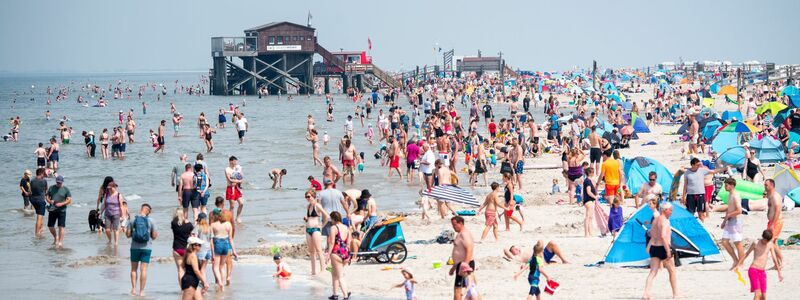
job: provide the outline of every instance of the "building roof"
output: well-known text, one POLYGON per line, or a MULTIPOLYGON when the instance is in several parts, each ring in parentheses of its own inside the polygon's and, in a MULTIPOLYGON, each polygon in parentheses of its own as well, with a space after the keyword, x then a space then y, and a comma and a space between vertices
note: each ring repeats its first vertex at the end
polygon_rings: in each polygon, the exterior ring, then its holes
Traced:
POLYGON ((286 21, 282 21, 280 22, 273 22, 262 25, 244 30, 246 32, 255 31, 259 31, 273 27, 281 25, 289 25, 301 28, 307 30, 311 31, 315 31, 315 28, 294 23, 286 21))

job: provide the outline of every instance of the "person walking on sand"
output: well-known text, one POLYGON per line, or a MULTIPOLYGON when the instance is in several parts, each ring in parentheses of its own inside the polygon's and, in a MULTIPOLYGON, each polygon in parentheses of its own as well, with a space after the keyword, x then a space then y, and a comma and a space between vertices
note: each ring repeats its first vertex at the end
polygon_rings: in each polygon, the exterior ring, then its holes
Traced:
POLYGON ((662 211, 660 215, 654 219, 651 229, 651 238, 646 247, 646 251, 650 256, 650 271, 647 277, 643 298, 646 299, 651 299, 650 291, 652 286, 652 282, 657 274, 662 265, 666 268, 669 274, 669 279, 672 290, 673 298, 678 298, 676 272, 671 249, 671 235, 672 233, 669 218, 672 214, 672 203, 666 202, 661 205, 662 211))
POLYGON ((344 276, 344 269, 346 265, 350 263, 352 256, 350 252, 350 243, 352 242, 349 228, 343 224, 341 214, 334 210, 330 215, 331 224, 330 229, 330 233, 327 238, 327 245, 326 260, 325 264, 331 263, 332 269, 331 268, 332 285, 333 295, 327 299, 338 300, 337 287, 340 289, 345 300, 349 299, 350 296, 344 276))
POLYGON ((506 231, 510 231, 510 221, 516 222, 520 227, 520 231, 522 231, 524 221, 520 219, 513 215, 516 205, 516 201, 512 198, 514 198, 515 192, 514 181, 510 173, 503 173, 503 181, 505 185, 504 198, 505 202, 504 209, 506 231))
POLYGON ((539 241, 533 248, 533 255, 519 271, 513 276, 515 281, 523 272, 527 270, 529 271, 528 280, 530 287, 527 299, 531 300, 534 296, 537 300, 541 299, 541 291, 539 287, 540 283, 540 277, 542 274, 545 278, 545 285, 551 278, 543 269, 545 263, 544 254, 544 245, 542 241, 539 241))
POLYGON ((603 156, 603 162, 601 165, 601 170, 598 178, 604 180, 605 186, 605 197, 608 203, 611 203, 616 195, 620 192, 618 192, 620 185, 621 180, 620 167, 620 162, 612 157, 611 157, 607 151, 603 156))
POLYGON ((750 282, 750 291, 755 294, 753 300, 766 299, 767 283, 767 278, 765 270, 767 257, 771 255, 776 270, 778 274, 779 282, 783 282, 782 268, 773 250, 778 246, 772 242, 775 238, 772 234, 772 230, 767 229, 762 232, 761 239, 752 243, 745 254, 739 258, 738 264, 742 265, 751 252, 753 253, 753 259, 748 271, 748 275, 750 282))
POLYGON ((487 195, 483 204, 479 208, 476 215, 480 215, 484 208, 485 210, 485 227, 481 236, 481 242, 485 239, 491 229, 495 239, 495 241, 498 241, 497 209, 505 206, 500 200, 497 194, 498 192, 499 184, 496 182, 492 182, 491 187, 492 191, 487 195))
POLYGON ((726 212, 720 227, 723 228, 722 245, 731 257, 733 263, 730 270, 733 270, 740 267, 739 265, 739 259, 743 254, 744 250, 741 243, 743 238, 742 231, 743 233, 742 222, 739 217, 742 213, 741 199, 735 189, 736 184, 736 180, 730 177, 729 177, 724 180, 724 189, 729 192, 726 212), (731 242, 735 244, 736 252, 731 245, 731 242))
POLYGON ((147 277, 147 271, 151 256, 152 250, 152 240, 155 240, 158 236, 154 222, 149 217, 151 210, 150 204, 144 203, 140 209, 139 215, 134 218, 132 225, 127 227, 126 236, 132 239, 130 249, 131 273, 131 289, 130 294, 133 296, 145 296, 144 290, 146 285, 147 277), (136 290, 137 275, 139 278, 140 287, 138 294, 136 290))
POLYGON ((773 249, 775 249, 775 257, 778 263, 775 266, 782 265, 783 258, 780 247, 777 247, 777 241, 782 230, 783 225, 782 210, 782 202, 783 198, 775 189, 775 180, 770 178, 764 181, 765 193, 768 201, 767 204, 768 208, 767 219, 768 217, 767 229, 772 230, 772 237, 773 249))
POLYGON ((474 240, 472 234, 466 227, 464 223, 464 218, 460 216, 451 217, 451 224, 456 234, 453 245, 453 249, 451 254, 451 258, 454 263, 448 272, 451 276, 455 274, 455 278, 453 300, 462 300, 462 294, 463 290, 466 286, 465 278, 462 275, 461 268, 475 270, 475 262, 473 258, 474 250, 474 240))
POLYGON ((594 174, 594 169, 590 167, 585 170, 586 175, 583 182, 583 199, 582 204, 585 208, 584 229, 585 237, 593 236, 591 232, 593 227, 593 218, 595 209, 594 206, 596 205, 598 196, 596 186, 592 178, 594 174))
POLYGON ((223 214, 221 209, 215 208, 212 212, 212 221, 211 228, 213 236, 211 247, 213 254, 213 270, 215 277, 218 291, 224 291, 224 287, 230 285, 230 268, 227 268, 229 254, 230 256, 237 257, 233 240, 233 229, 232 222, 223 214))
POLYGON ((710 170, 702 165, 701 161, 697 158, 692 158, 690 161, 690 168, 685 170, 684 177, 685 181, 681 201, 688 211, 694 215, 696 213, 702 224, 705 219, 705 213, 706 209, 705 200, 705 192, 704 177, 708 174, 714 175, 718 172, 715 170, 710 170))

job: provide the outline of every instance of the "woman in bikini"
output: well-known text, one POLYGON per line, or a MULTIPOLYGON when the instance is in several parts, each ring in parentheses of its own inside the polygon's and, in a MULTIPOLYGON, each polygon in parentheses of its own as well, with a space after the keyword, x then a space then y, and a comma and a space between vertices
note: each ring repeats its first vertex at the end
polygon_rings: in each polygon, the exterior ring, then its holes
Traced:
POLYGON ((204 139, 207 150, 208 153, 212 152, 214 148, 214 144, 212 140, 212 135, 217 132, 212 128, 207 123, 203 125, 204 129, 203 130, 204 134, 203 134, 205 139, 204 139))
POLYGON ((103 159, 108 159, 109 157, 109 152, 108 148, 109 142, 109 138, 108 129, 104 128, 101 135, 100 139, 101 143, 101 153, 103 157, 103 159))
POLYGON ((513 215, 514 210, 516 203, 513 198, 514 194, 514 181, 510 173, 503 173, 503 181, 505 185, 504 198, 505 203, 504 212, 505 219, 506 231, 510 231, 510 221, 513 221, 520 225, 520 231, 523 227, 523 221, 513 215))
POLYGON ((567 170, 568 188, 569 203, 571 204, 575 203, 575 189, 579 179, 583 176, 583 172, 582 163, 585 157, 585 153, 577 147, 573 147, 567 155, 567 162, 568 168, 567 170))
POLYGON ((316 200, 316 193, 313 189, 306 191, 304 196, 308 203, 306 216, 303 218, 306 223, 306 240, 309 253, 311 257, 311 275, 317 275, 316 260, 319 260, 319 269, 320 271, 325 269, 325 265, 323 255, 321 229, 321 224, 325 224, 319 219, 324 216, 324 220, 331 220, 328 214, 324 209, 316 200))
POLYGON ((233 229, 229 219, 223 214, 221 209, 216 208, 212 211, 213 221, 211 228, 213 236, 211 247, 214 254, 213 259, 213 270, 218 291, 224 291, 224 286, 230 285, 230 274, 226 274, 227 266, 227 258, 229 254, 237 257, 234 244, 232 239, 233 229))
POLYGON ((329 299, 338 300, 337 285, 344 296, 343 300, 348 300, 350 295, 348 291, 344 277, 344 266, 350 262, 351 257, 349 248, 351 240, 350 235, 350 231, 347 226, 342 224, 342 218, 339 212, 331 212, 330 217, 332 225, 327 240, 326 265, 330 260, 332 267, 331 273, 332 279, 332 284, 333 294, 329 299))
POLYGON ((312 128, 313 129, 310 129, 308 134, 306 137, 307 140, 311 142, 312 146, 312 156, 315 167, 319 162, 319 165, 323 165, 322 161, 319 157, 318 135, 318 134, 316 130, 312 128))

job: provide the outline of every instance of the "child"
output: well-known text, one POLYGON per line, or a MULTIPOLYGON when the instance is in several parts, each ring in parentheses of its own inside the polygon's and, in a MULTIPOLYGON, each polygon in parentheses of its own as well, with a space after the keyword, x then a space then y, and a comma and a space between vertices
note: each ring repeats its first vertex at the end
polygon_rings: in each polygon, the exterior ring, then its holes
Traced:
POLYGON ((481 298, 477 291, 476 286, 476 280, 473 272, 474 270, 467 264, 461 264, 459 272, 463 274, 461 275, 464 279, 464 286, 466 289, 464 296, 464 300, 477 300, 481 298))
POLYGON ((744 255, 740 257, 738 264, 741 266, 746 258, 751 252, 755 253, 748 272, 748 276, 750 281, 751 290, 754 294, 754 299, 766 299, 766 294, 767 286, 766 281, 767 277, 765 273, 767 256, 772 256, 772 259, 778 274, 779 281, 783 282, 783 276, 781 270, 782 266, 778 262, 776 256, 772 255, 774 244, 770 241, 774 238, 771 229, 767 229, 762 232, 762 238, 752 244, 744 255))
POLYGON ((530 296, 535 296, 537 300, 541 300, 541 292, 539 288, 540 275, 544 275, 546 280, 549 281, 550 277, 546 274, 542 268, 544 265, 544 260, 543 255, 544 245, 542 241, 539 241, 533 248, 534 253, 527 265, 524 265, 514 276, 515 281, 521 273, 528 269, 529 271, 528 279, 530 286, 529 294, 527 298, 529 300, 533 298, 530 296))
POLYGON ((622 206, 620 196, 614 198, 611 206, 609 215, 608 224, 609 231, 613 234, 611 236, 615 238, 617 233, 621 228, 623 224, 623 219, 622 206))
POLYGON ((417 299, 415 295, 414 288, 415 284, 418 284, 414 278, 410 268, 402 268, 401 273, 405 279, 404 282, 393 287, 399 288, 401 287, 405 288, 406 300, 415 300, 417 299))
POLYGON ((328 131, 324 131, 323 138, 323 142, 325 146, 327 146, 329 142, 330 138, 327 132, 328 131))
POLYGON ((127 201, 122 202, 122 204, 123 209, 120 212, 124 212, 121 217, 120 224, 120 228, 119 228, 122 233, 127 232, 126 228, 130 219, 130 214, 129 216, 127 205, 127 201))
POLYGON ((274 169, 269 173, 269 177, 273 182, 271 189, 281 188, 282 186, 282 180, 283 176, 287 174, 287 170, 285 169, 274 169))
POLYGON ((373 143, 374 129, 373 131, 372 124, 370 124, 369 123, 367 133, 366 131, 365 135, 367 138, 370 145, 374 144, 373 143))
POLYGON ((149 130, 151 142, 154 149, 156 149, 159 147, 158 142, 158 137, 152 129, 149 130))
POLYGON ((359 173, 363 173, 364 169, 365 165, 364 167, 365 156, 364 152, 360 152, 359 155, 361 159, 358 164, 357 167, 359 173))
POLYGON ((554 195, 561 192, 560 190, 560 186, 558 184, 558 179, 553 178, 553 184, 551 190, 551 195, 554 195))
POLYGON ((277 266, 276 274, 275 272, 272 277, 277 277, 283 279, 287 279, 291 277, 291 271, 290 273, 288 266, 284 263, 286 262, 282 262, 282 258, 280 254, 276 254, 273 258, 275 263, 277 266))

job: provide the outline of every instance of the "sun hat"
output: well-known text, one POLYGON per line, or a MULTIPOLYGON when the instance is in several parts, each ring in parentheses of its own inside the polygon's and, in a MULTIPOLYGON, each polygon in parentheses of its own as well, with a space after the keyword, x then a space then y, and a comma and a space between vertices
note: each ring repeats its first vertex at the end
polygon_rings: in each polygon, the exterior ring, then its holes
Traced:
POLYGON ((187 243, 188 245, 192 245, 196 244, 201 245, 205 244, 205 241, 204 241, 197 237, 192 236, 187 239, 187 243))

